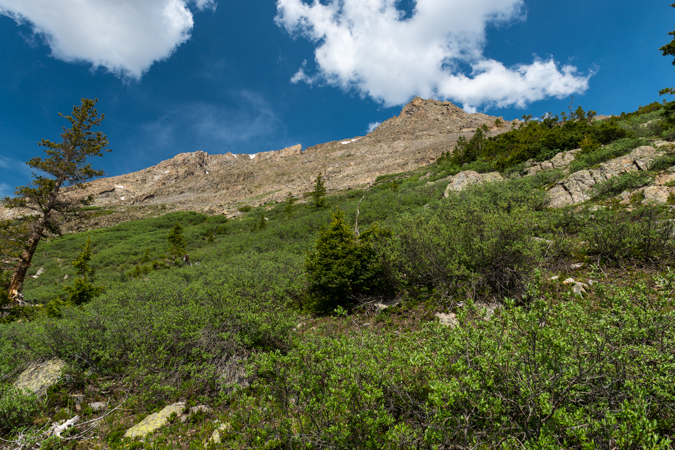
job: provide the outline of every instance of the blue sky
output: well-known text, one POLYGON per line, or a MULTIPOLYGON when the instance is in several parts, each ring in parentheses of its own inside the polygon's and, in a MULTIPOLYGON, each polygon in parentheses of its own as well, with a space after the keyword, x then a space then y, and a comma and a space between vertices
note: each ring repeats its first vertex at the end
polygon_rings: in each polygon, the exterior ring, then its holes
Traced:
POLYGON ((665 1, 606 0, 553 2, 544 0, 137 0, 0 0, 0 195, 9 195, 15 186, 30 182, 25 161, 43 153, 36 143, 42 138, 57 140, 64 121, 57 112, 69 113, 81 98, 99 98, 98 110, 107 116, 101 130, 107 134, 113 151, 94 163, 112 176, 142 169, 183 152, 250 153, 279 149, 299 143, 304 147, 365 134, 372 125, 398 114, 402 106, 415 96, 452 101, 468 111, 478 111, 510 119, 566 110, 571 102, 605 115, 627 112, 657 99, 661 88, 675 85, 675 66, 657 50, 671 39, 667 33, 675 28, 675 10, 665 1))

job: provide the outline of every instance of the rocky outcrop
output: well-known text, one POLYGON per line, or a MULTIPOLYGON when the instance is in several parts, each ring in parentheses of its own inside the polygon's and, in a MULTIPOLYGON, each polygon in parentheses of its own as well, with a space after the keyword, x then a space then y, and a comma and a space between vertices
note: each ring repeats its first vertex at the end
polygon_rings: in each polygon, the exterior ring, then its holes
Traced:
POLYGON ((15 381, 14 386, 36 394, 39 396, 44 396, 49 388, 57 383, 61 376, 62 371, 65 366, 65 362, 58 358, 54 358, 48 361, 40 363, 33 363, 25 371, 20 374, 19 378, 15 381))
POLYGON ((568 151, 559 153, 550 160, 538 163, 532 160, 525 162, 525 173, 528 175, 533 175, 543 170, 558 169, 567 169, 574 159, 577 153, 580 152, 580 148, 568 151))
POLYGON ((444 195, 447 199, 451 192, 457 192, 463 190, 469 186, 475 184, 489 182, 502 181, 503 179, 499 172, 485 173, 481 174, 474 171, 464 171, 448 178, 448 185, 445 191, 444 195))
POLYGON ((555 208, 578 204, 590 199, 591 189, 597 184, 627 172, 648 170, 651 162, 659 153, 653 146, 643 146, 635 149, 628 155, 614 159, 602 164, 598 168, 583 170, 573 173, 559 182, 549 190, 549 206, 555 208))

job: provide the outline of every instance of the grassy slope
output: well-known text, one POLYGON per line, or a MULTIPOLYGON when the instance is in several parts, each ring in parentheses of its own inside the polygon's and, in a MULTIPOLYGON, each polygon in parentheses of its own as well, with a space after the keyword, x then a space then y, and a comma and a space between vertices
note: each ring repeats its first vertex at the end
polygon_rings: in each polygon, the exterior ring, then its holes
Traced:
MULTIPOLYGON (((125 406, 104 419, 100 428, 76 448, 130 448, 120 434, 144 415, 180 398, 214 407, 214 411, 166 428, 138 448, 201 448, 219 421, 230 423, 223 448, 428 448, 458 445, 463 448, 561 448, 660 448, 673 436, 675 328, 673 322, 675 279, 666 266, 674 261, 671 228, 655 226, 673 218, 669 209, 647 208, 629 212, 610 203, 604 212, 586 209, 551 211, 541 208, 541 189, 546 176, 471 189, 448 200, 442 199, 443 183, 429 183, 418 175, 385 178, 368 192, 354 191, 328 199, 332 209, 338 205, 352 222, 361 196, 359 226, 376 223, 394 230, 394 238, 377 245, 400 304, 379 314, 358 309, 348 316, 318 317, 305 312, 304 256, 330 221, 330 210, 315 212, 296 204, 288 218, 284 204, 261 207, 232 222, 192 213, 178 213, 42 242, 33 267, 48 269, 40 278, 26 282, 26 297, 45 302, 61 294, 75 273, 70 264, 89 234, 93 247, 97 279, 108 291, 82 308, 64 308, 60 319, 43 318, 0 326, 0 376, 10 375, 27 360, 58 355, 69 363, 68 377, 50 393, 47 404, 28 415, 36 425, 75 414, 71 393, 85 393, 86 402, 104 400, 125 406), (151 269, 153 262, 165 263, 166 234, 177 221, 184 225, 193 267, 151 269), (435 325, 434 312, 455 312, 462 326, 452 329, 435 325), (598 281, 580 298, 561 282, 569 276, 585 282, 598 281), (503 306, 489 322, 474 301, 496 301, 503 306), (242 390, 227 384, 240 379, 247 364, 250 387, 242 390), (265 229, 252 231, 263 213, 269 220, 265 229)), ((17 437, 3 421, 13 411, 25 411, 18 403, 0 401, 0 434, 17 437)), ((432 179, 447 170, 440 165, 431 167, 432 179)), ((87 409, 82 413, 90 419, 98 415, 87 409)))

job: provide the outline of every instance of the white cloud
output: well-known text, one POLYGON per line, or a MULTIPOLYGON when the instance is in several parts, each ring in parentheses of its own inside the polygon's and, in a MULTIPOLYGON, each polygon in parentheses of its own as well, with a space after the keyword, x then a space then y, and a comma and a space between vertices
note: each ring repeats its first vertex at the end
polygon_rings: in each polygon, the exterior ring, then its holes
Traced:
POLYGON ((487 24, 502 24, 524 19, 523 0, 416 0, 412 16, 408 17, 396 6, 399 0, 329 0, 306 3, 302 0, 277 0, 276 24, 294 36, 302 36, 315 43, 315 61, 318 67, 317 74, 309 75, 304 64, 294 76, 292 82, 311 82, 322 81, 346 90, 353 89, 391 106, 404 103, 414 96, 445 98, 461 103, 466 108, 519 106, 548 97, 562 97, 587 90, 589 76, 579 75, 575 67, 558 65, 553 59, 542 60, 537 58, 531 63, 510 67, 484 56, 483 51, 486 41, 487 24), (471 73, 465 74, 462 67, 469 67, 471 73))
POLYGON ((139 79, 153 63, 168 58, 176 48, 189 39, 194 23, 190 5, 197 10, 216 9, 216 0, 0 0, 0 14, 9 16, 19 23, 29 23, 35 34, 41 36, 51 48, 53 57, 69 62, 80 61, 90 63, 95 68, 102 67, 122 78, 139 79))
POLYGON ((374 123, 370 123, 368 126, 367 132, 368 134, 374 131, 381 123, 382 122, 372 122, 374 123))

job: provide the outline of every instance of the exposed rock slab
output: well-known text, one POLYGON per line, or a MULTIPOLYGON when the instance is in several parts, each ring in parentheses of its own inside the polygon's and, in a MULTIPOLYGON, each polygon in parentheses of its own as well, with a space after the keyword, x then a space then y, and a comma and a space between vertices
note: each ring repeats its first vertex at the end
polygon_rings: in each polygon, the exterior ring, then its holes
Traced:
POLYGON ((448 178, 448 185, 443 196, 448 197, 451 192, 457 192, 465 189, 469 186, 475 184, 489 182, 503 181, 503 177, 497 172, 485 173, 481 174, 474 171, 464 171, 448 178))
POLYGON ((628 172, 648 170, 653 159, 663 153, 650 146, 643 146, 635 149, 627 155, 616 158, 599 165, 599 167, 575 172, 559 182, 548 191, 549 206, 556 208, 578 204, 590 199, 591 188, 599 183, 628 172))
POLYGON ((167 406, 159 412, 149 415, 139 423, 127 431, 124 436, 128 438, 144 437, 167 424, 170 417, 174 414, 178 417, 180 416, 185 408, 185 403, 181 402, 167 406))
POLYGON ((48 388, 56 384, 60 379, 62 371, 66 364, 65 362, 58 358, 54 358, 50 360, 42 363, 34 363, 30 365, 28 369, 21 373, 19 377, 14 384, 14 386, 36 394, 39 396, 45 395, 48 388))

